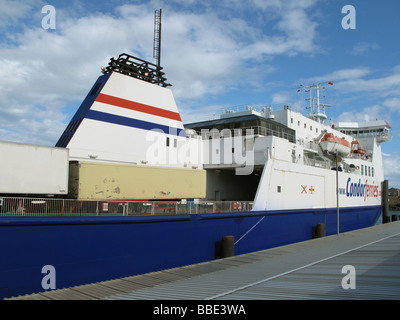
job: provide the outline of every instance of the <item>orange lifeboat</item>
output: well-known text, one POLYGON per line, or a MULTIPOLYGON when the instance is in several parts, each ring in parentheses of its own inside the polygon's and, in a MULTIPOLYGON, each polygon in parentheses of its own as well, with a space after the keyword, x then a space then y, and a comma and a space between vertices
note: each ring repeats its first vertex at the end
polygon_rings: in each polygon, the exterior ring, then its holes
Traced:
POLYGON ((357 154, 364 155, 366 154, 366 150, 362 149, 360 142, 357 140, 353 141, 352 140, 351 147, 351 153, 357 154))
POLYGON ((336 154, 337 153, 342 156, 346 156, 350 153, 351 149, 350 143, 346 140, 343 138, 336 137, 334 134, 330 133, 326 133, 321 140, 320 143, 322 150, 328 153, 336 154))

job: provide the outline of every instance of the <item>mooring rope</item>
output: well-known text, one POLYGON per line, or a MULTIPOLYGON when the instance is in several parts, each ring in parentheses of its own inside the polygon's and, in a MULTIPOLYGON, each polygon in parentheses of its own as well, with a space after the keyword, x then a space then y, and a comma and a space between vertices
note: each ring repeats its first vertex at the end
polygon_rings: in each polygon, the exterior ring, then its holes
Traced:
POLYGON ((267 217, 265 216, 263 217, 254 225, 241 237, 235 242, 234 241, 234 245, 235 245, 241 240, 253 229, 264 219, 267 217))

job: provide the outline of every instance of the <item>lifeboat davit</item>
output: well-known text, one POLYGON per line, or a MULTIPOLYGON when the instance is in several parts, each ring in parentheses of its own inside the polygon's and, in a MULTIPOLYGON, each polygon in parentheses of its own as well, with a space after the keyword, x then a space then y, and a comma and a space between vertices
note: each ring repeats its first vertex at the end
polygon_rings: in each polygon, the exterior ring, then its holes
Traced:
POLYGON ((342 138, 336 137, 334 134, 330 133, 326 133, 321 140, 320 143, 322 150, 328 153, 334 154, 338 153, 338 155, 343 156, 347 156, 351 151, 351 147, 350 143, 346 140, 342 138))
POLYGON ((360 142, 357 140, 353 141, 352 140, 351 147, 351 153, 357 154, 364 155, 366 154, 366 150, 362 149, 360 142))

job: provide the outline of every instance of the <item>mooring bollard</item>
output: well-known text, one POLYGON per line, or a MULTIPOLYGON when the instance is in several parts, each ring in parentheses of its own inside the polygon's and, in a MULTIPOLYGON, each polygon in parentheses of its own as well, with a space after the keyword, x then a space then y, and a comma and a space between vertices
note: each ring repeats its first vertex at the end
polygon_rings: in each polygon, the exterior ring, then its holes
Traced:
POLYGON ((317 223, 316 230, 316 236, 317 238, 324 237, 325 237, 325 224, 323 223, 319 223, 318 225, 317 223))
POLYGON ((231 257, 229 256, 234 256, 234 236, 225 236, 222 238, 221 245, 221 254, 222 258, 231 257))
POLYGON ((382 198, 381 196, 382 204, 382 223, 389 223, 390 221, 389 209, 388 196, 388 180, 384 180, 382 186, 382 198))
POLYGON ((312 227, 312 238, 314 239, 318 238, 325 237, 325 225, 324 223, 320 223, 312 227))
POLYGON ((314 238, 320 238, 325 237, 325 223, 318 223, 314 228, 314 238))

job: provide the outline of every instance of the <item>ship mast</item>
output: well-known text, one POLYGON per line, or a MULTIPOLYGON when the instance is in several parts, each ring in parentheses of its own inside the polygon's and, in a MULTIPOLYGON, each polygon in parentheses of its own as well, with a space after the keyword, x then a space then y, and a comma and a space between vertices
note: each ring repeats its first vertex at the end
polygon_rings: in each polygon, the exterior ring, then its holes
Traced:
POLYGON ((161 66, 161 21, 162 9, 160 9, 155 11, 154 24, 154 32, 153 53, 153 58, 156 59, 158 68, 162 67, 161 66))
MULTIPOLYGON (((332 106, 328 104, 322 104, 321 105, 320 100, 325 97, 320 98, 320 90, 323 89, 324 91, 325 87, 320 88, 323 83, 319 83, 308 86, 304 86, 302 85, 300 86, 309 89, 304 91, 309 92, 311 98, 305 99, 310 101, 310 112, 308 116, 310 118, 320 123, 324 123, 324 122, 327 118, 326 111, 326 107, 332 106), (316 104, 316 109, 315 106, 315 98, 312 97, 312 88, 316 88, 317 93, 316 104)), ((328 84, 333 85, 333 82, 328 82, 328 84)))

